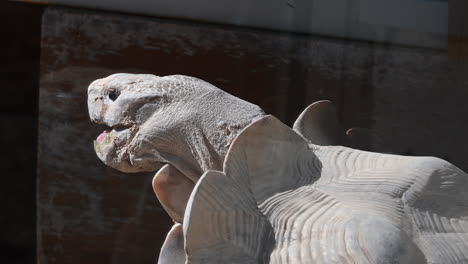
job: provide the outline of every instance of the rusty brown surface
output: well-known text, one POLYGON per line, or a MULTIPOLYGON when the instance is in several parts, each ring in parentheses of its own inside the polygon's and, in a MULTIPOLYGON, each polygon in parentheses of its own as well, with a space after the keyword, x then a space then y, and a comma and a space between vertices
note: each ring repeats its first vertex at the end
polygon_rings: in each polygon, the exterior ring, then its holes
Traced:
POLYGON ((449 54, 454 61, 460 63, 468 63, 468 20, 466 17, 466 10, 468 10, 468 2, 461 0, 450 0, 449 3, 448 30, 449 34, 448 39, 448 48, 449 54))
POLYGON ((87 115, 86 88, 92 80, 117 72, 151 73, 156 75, 183 74, 199 77, 239 97, 257 104, 290 125, 305 107, 316 100, 327 99, 334 101, 340 111, 340 118, 346 127, 358 126, 371 128, 398 153, 417 155, 433 155, 447 158, 466 170, 468 158, 463 148, 468 146, 467 125, 463 120, 468 114, 468 107, 464 101, 468 97, 466 66, 449 64, 446 52, 379 45, 365 42, 355 42, 210 25, 60 8, 48 8, 43 18, 43 28, 41 65, 38 179, 38 255, 40 263, 154 263, 166 233, 171 225, 169 218, 158 203, 151 189, 152 174, 127 175, 114 171, 100 162, 93 151, 92 140, 102 131, 91 123, 87 115))

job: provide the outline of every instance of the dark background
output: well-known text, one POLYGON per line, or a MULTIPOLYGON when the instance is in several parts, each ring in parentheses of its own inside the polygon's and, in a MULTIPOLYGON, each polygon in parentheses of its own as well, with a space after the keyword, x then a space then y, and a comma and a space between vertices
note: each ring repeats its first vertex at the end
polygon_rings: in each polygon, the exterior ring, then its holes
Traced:
POLYGON ((0 54, 1 62, 0 75, 2 96, 0 102, 0 173, 1 177, 0 192, 0 202, 2 210, 0 217, 0 263, 34 263, 36 243, 35 239, 36 213, 35 196, 37 132, 38 94, 41 15, 43 10, 42 6, 4 1, 0 1, 0 31, 2 38, 0 42, 0 54))

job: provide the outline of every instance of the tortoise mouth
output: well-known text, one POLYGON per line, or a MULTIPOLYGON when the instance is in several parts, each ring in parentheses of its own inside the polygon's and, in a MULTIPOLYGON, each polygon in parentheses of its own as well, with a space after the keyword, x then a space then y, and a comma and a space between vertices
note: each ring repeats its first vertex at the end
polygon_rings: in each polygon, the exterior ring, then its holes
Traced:
POLYGON ((104 130, 96 139, 97 144, 98 143, 102 141, 106 136, 106 135, 110 133, 112 131, 109 129, 104 130))
POLYGON ((135 136, 139 130, 137 125, 127 125, 117 124, 110 127, 106 122, 94 121, 92 122, 100 125, 103 131, 93 140, 95 152, 101 161, 108 166, 123 172, 140 172, 139 168, 133 166, 129 157, 129 149, 135 136))
POLYGON ((119 124, 111 126, 108 125, 104 123, 101 123, 93 122, 102 126, 103 130, 103 132, 97 136, 98 137, 94 140, 98 143, 99 143, 105 139, 107 135, 108 135, 113 132, 118 133, 129 130, 135 130, 133 129, 137 126, 133 125, 125 125, 119 124))

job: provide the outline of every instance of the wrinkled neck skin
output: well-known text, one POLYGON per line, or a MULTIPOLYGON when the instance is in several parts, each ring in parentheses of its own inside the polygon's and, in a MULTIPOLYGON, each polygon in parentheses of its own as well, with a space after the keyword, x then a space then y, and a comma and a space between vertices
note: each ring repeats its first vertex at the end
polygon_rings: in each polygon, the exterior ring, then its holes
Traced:
MULTIPOLYGON (((177 114, 168 117, 162 132, 168 145, 155 147, 154 151, 145 155, 145 159, 152 159, 157 162, 162 160, 181 171, 185 176, 196 182, 204 172, 211 170, 222 170, 224 159, 231 144, 244 127, 266 115, 259 107, 221 91, 215 90, 196 95, 189 101, 172 102, 171 106, 179 111, 169 111, 177 114), (172 122, 176 119, 183 121, 177 122, 172 122)), ((155 115, 146 122, 153 124, 152 118, 158 118, 161 124, 160 115, 155 115)), ((155 127, 150 127, 154 132, 159 130, 155 127)), ((149 141, 157 142, 160 137, 149 141)), ((151 131, 146 132, 151 135, 151 131)))

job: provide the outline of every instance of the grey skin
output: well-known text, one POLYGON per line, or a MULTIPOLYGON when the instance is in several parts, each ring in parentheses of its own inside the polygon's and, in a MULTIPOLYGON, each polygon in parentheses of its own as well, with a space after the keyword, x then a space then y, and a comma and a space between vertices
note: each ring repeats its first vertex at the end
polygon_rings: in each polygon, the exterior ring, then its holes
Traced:
POLYGON ((147 74, 126 74, 120 73, 96 80, 88 87, 88 108, 91 121, 108 127, 105 133, 95 140, 95 149, 99 158, 107 165, 123 172, 158 171, 164 164, 170 164, 194 182, 207 170, 222 170, 222 163, 231 142, 244 127, 266 114, 257 106, 230 95, 210 84, 197 78, 179 75, 160 77, 147 74))

